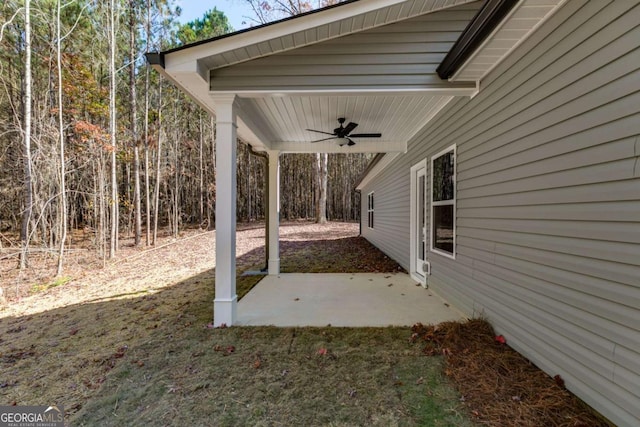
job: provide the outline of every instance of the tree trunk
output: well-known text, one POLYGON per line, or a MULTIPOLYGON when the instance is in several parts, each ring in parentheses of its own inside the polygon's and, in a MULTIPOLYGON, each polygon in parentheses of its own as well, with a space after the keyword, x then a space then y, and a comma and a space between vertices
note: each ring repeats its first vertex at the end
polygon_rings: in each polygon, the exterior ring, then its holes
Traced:
POLYGON ((114 258, 118 247, 119 204, 118 192, 117 173, 116 111, 116 79, 115 56, 116 47, 115 30, 115 0, 110 0, 109 5, 109 63, 110 85, 109 123, 111 144, 111 232, 109 258, 114 258))
POLYGON ((202 112, 199 115, 199 180, 199 223, 200 229, 204 222, 204 138, 203 131, 204 133, 203 125, 202 112))
POLYGON ((23 156, 24 172, 24 208, 22 217, 20 269, 25 269, 28 265, 28 249, 30 234, 29 224, 31 220, 33 200, 31 146, 31 120, 32 116, 31 107, 31 85, 32 81, 31 68, 31 35, 30 12, 30 0, 25 0, 25 73, 24 114, 24 152, 23 156))
MULTIPOLYGON (((150 234, 151 228, 150 223, 151 219, 150 210, 150 187, 149 154, 149 100, 150 78, 150 73, 149 66, 145 66, 145 113, 144 136, 144 170, 145 188, 146 228, 145 232, 146 240, 146 246, 150 246, 150 234)), ((151 25, 151 1, 147 0, 146 42, 147 46, 147 51, 150 51, 151 25)))
POLYGON ((56 275, 60 276, 63 270, 64 248, 67 236, 67 224, 68 223, 66 185, 65 176, 66 172, 65 167, 65 141, 64 134, 63 111, 62 62, 61 47, 61 0, 57 0, 57 44, 56 48, 57 58, 58 90, 58 124, 59 138, 60 174, 60 227, 61 231, 59 241, 59 246, 57 270, 56 275))
POLYGON ((174 126, 176 126, 176 130, 174 142, 174 164, 175 170, 174 193, 173 201, 174 205, 173 213, 174 225, 173 230, 174 238, 178 238, 179 221, 180 211, 179 200, 179 182, 180 174, 179 155, 178 151, 179 145, 179 136, 177 128, 179 126, 177 120, 177 106, 174 106, 174 126))
POLYGON ((140 159, 138 141, 137 114, 136 83, 136 71, 135 73, 136 64, 136 2, 131 0, 129 5, 130 9, 130 97, 131 119, 131 130, 134 155, 133 173, 134 177, 134 236, 135 246, 139 246, 141 242, 141 211, 140 166, 140 159))
POLYGON ((153 245, 156 245, 157 239, 159 208, 159 197, 161 178, 161 168, 162 146, 162 76, 159 83, 159 100, 160 98, 158 109, 158 141, 157 154, 156 177, 154 200, 154 215, 153 238, 153 245))
POLYGON ((327 202, 327 194, 328 172, 327 164, 328 162, 327 153, 316 153, 316 181, 317 191, 316 216, 315 221, 318 223, 323 224, 327 222, 326 210, 327 202))

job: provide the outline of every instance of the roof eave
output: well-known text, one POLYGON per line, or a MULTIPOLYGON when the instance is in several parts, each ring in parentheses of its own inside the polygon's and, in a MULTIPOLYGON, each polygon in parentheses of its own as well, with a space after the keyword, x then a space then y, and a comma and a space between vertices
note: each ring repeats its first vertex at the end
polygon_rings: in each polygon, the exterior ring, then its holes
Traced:
POLYGON ((514 6, 518 3, 518 0, 487 0, 487 1, 468 25, 458 39, 436 70, 441 79, 448 79, 454 75, 465 62, 482 43, 497 27, 509 13, 514 6))

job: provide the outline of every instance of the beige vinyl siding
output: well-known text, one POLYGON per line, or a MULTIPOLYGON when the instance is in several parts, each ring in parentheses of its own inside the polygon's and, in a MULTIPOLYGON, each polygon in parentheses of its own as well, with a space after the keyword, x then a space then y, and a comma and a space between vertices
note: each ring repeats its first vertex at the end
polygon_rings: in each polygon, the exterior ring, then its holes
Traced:
MULTIPOLYGON (((406 169, 406 173, 395 173, 395 161, 375 179, 377 183, 375 190, 376 197, 375 214, 376 222, 374 230, 362 226, 362 235, 394 259, 398 261, 403 268, 409 270, 409 199, 410 181, 409 168, 406 169)), ((372 187, 365 187, 360 194, 366 194, 372 191, 372 187)), ((363 214, 362 218, 366 218, 366 205, 363 205, 363 214)), ((398 156, 402 159, 407 156, 398 156)))
POLYGON ((469 85, 444 82, 434 73, 437 67, 481 5, 480 1, 431 13, 404 21, 294 50, 273 55, 237 65, 210 70, 210 85, 212 90, 301 90, 321 86, 331 89, 354 88, 393 88, 464 87, 469 85))
POLYGON ((551 375, 561 374, 570 390, 620 426, 640 425, 640 42, 640 5, 634 1, 573 1, 569 2, 482 81, 480 93, 472 99, 455 98, 409 143, 408 152, 400 156, 362 190, 377 192, 377 229, 363 235, 406 267, 409 263, 409 172, 412 165, 455 143, 457 148, 457 257, 455 261, 429 252, 432 271, 427 284, 468 315, 486 315, 510 344, 551 375), (382 205, 386 193, 394 201, 382 205))

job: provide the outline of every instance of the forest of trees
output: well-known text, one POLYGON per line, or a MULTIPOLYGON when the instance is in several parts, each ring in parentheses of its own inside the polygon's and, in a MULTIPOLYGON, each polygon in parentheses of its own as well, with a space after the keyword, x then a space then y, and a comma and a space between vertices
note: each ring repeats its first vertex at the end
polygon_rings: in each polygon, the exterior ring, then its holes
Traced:
MULTIPOLYGON (((0 254, 21 252, 16 264, 27 269, 30 253, 39 249, 58 253, 58 272, 62 272, 64 250, 72 245, 70 230, 83 230, 92 236, 93 247, 104 257, 116 256, 119 235, 134 236, 136 245, 154 245, 160 226, 176 236, 183 227, 193 226, 205 229, 215 228, 215 120, 144 63, 144 52, 162 50, 234 31, 223 13, 214 9, 198 19, 182 25, 177 20, 181 11, 172 0, 4 0, 0 5, 0 202, 0 254)), ((354 183, 368 162, 368 155, 281 155, 281 215, 283 219, 310 218, 322 219, 326 209, 326 218, 347 221, 359 219, 359 197, 353 190, 354 183)), ((240 141, 238 147, 238 221, 251 221, 264 218, 265 161, 240 141)), ((254 14, 250 19, 258 23, 333 3, 333 1, 308 2, 243 0, 253 8, 254 14)))

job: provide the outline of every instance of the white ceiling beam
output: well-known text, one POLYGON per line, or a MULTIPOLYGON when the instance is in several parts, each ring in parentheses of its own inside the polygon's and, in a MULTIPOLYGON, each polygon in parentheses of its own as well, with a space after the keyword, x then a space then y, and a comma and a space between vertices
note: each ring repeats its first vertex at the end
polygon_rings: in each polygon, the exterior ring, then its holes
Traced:
POLYGON ((270 150, 271 146, 270 142, 273 138, 268 136, 267 126, 262 121, 262 116, 251 107, 247 99, 239 98, 237 102, 238 126, 238 133, 243 141, 250 144, 255 149, 259 151, 270 150))

